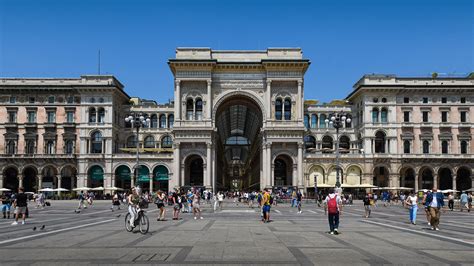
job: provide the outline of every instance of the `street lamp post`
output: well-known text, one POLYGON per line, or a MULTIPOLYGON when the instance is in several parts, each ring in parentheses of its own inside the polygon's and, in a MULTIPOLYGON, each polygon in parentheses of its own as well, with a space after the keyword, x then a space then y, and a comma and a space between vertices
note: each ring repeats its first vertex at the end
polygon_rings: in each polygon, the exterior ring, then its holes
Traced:
POLYGON ((132 128, 136 128, 136 163, 134 169, 134 176, 131 181, 131 185, 132 187, 135 185, 135 181, 138 181, 139 163, 139 132, 140 128, 147 126, 150 122, 150 118, 149 118, 141 113, 132 113, 127 117, 125 118, 125 122, 130 123, 132 128))
POLYGON ((340 168, 339 155, 340 157, 339 150, 339 129, 343 127, 345 122, 350 123, 351 121, 351 117, 348 113, 341 111, 342 112, 337 112, 330 115, 330 119, 326 119, 325 122, 330 124, 328 125, 332 126, 331 125, 336 129, 336 188, 340 188, 341 187, 340 178, 340 173, 339 175, 340 168))

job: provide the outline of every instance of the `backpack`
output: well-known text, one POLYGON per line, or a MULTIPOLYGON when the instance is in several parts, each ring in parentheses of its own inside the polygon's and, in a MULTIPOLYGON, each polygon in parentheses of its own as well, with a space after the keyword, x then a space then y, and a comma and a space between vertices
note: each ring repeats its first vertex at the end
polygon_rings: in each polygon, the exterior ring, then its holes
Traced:
POLYGON ((269 197, 269 204, 272 205, 274 200, 273 196, 270 194, 269 197))
POLYGON ((328 214, 337 214, 338 210, 337 205, 337 196, 336 196, 332 198, 329 197, 328 204, 327 202, 328 210, 328 214))

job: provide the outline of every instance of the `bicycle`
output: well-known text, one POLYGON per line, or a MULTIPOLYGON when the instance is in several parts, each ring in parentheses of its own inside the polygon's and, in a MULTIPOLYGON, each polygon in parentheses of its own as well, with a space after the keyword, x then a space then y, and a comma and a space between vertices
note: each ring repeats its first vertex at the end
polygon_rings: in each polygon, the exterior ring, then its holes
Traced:
POLYGON ((143 210, 139 208, 137 210, 137 216, 134 222, 134 226, 132 229, 130 222, 131 216, 128 212, 125 218, 125 227, 128 232, 132 232, 134 228, 138 227, 141 234, 145 234, 148 232, 149 228, 149 220, 144 210, 143 210))

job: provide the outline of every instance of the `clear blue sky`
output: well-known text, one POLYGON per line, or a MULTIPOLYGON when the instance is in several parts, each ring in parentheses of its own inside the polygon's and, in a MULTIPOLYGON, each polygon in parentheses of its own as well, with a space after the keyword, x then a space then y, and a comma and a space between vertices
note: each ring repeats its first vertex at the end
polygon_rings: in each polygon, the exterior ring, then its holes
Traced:
POLYGON ((302 47, 305 57, 312 61, 305 80, 305 98, 315 98, 324 101, 344 97, 352 90, 352 86, 364 73, 390 73, 406 76, 425 76, 432 72, 447 73, 466 73, 474 70, 474 25, 474 5, 472 0, 347 0, 303 1, 249 0, 245 1, 231 0, 202 1, 196 0, 171 0, 167 1, 123 0, 0 0, 0 76, 15 77, 77 77, 82 74, 97 74, 97 51, 101 49, 102 73, 112 74, 122 81, 130 95, 153 99, 163 103, 173 96, 172 77, 166 60, 173 57, 177 46, 201 46, 216 49, 264 49, 268 47, 302 47))

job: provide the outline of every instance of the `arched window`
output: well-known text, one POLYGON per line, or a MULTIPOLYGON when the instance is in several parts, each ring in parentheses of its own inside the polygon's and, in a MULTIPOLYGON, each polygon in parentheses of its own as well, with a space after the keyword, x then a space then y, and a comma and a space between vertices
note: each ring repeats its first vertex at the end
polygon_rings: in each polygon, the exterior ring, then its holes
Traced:
POLYGON ((162 138, 161 143, 161 148, 171 148, 173 143, 172 138, 170 136, 166 136, 162 138))
POLYGON ((92 134, 91 143, 91 153, 102 153, 102 134, 98 131, 97 131, 92 134))
POLYGON ((378 131, 375 135, 375 153, 385 153, 385 149, 386 137, 385 133, 381 131, 378 131))
POLYGON ((461 150, 461 154, 467 154, 467 150, 468 144, 467 146, 467 141, 463 140, 462 139, 460 146, 461 150))
POLYGON ((159 120, 160 122, 159 127, 162 128, 166 128, 167 124, 166 123, 166 116, 167 115, 163 114, 161 116, 160 114, 159 120))
POLYGON ((195 120, 202 120, 203 103, 203 101, 202 100, 198 98, 196 101, 196 108, 195 106, 196 115, 195 120))
POLYGON ((379 121, 378 116, 379 118, 379 112, 377 108, 373 108, 372 113, 372 122, 374 123, 378 123, 379 121))
POLYGON ((442 140, 442 154, 448 154, 449 146, 448 141, 444 140, 443 142, 442 140))
POLYGON ((168 128, 173 128, 174 124, 174 115, 172 114, 171 113, 168 117, 168 128))
POLYGON ((333 146, 333 138, 330 136, 324 136, 322 140, 322 148, 323 152, 332 152, 333 146))
POLYGON ((387 118, 388 114, 388 112, 386 108, 382 108, 381 111, 381 123, 386 123, 388 122, 387 118))
POLYGON ((311 128, 310 127, 309 120, 309 115, 304 115, 304 124, 307 129, 311 128))
POLYGON ((6 150, 6 154, 10 154, 11 155, 16 153, 16 141, 14 140, 9 140, 7 143, 6 150))
POLYGON ((193 99, 188 99, 186 103, 186 119, 189 120, 193 120, 194 106, 194 104, 193 99))
POLYGON ((317 128, 318 120, 318 118, 316 114, 312 114, 311 117, 311 128, 317 128))
POLYGON ((305 149, 307 150, 310 149, 315 149, 316 147, 316 141, 314 137, 310 135, 306 135, 304 138, 305 149))
POLYGON ((422 149, 423 147, 423 152, 424 154, 428 154, 430 151, 430 144, 428 140, 424 140, 423 142, 422 149))
POLYGON ((49 140, 48 142, 47 140, 46 147, 46 154, 55 154, 55 144, 53 140, 49 140))
POLYGON ((89 110, 89 123, 95 123, 96 121, 97 116, 95 108, 92 108, 92 106, 89 110))
POLYGON ((127 143, 126 147, 129 148, 136 148, 137 143, 137 139, 135 135, 134 135, 127 137, 127 143))
POLYGON ((343 136, 345 135, 341 136, 339 140, 339 144, 340 152, 349 152, 350 148, 350 140, 348 136, 343 136))
POLYGON ((150 120, 151 120, 150 123, 151 123, 150 126, 152 128, 157 128, 158 126, 158 118, 156 114, 152 114, 150 120))
POLYGON ((26 144, 26 154, 30 154, 30 155, 35 153, 35 141, 33 140, 28 140, 26 144))
POLYGON ((99 108, 98 115, 98 123, 104 123, 105 121, 105 110, 103 108, 99 108))
POLYGON ((278 120, 282 120, 282 101, 279 97, 277 100, 276 98, 275 105, 275 119, 278 120))
POLYGON ((147 148, 155 148, 155 141, 153 136, 147 136, 144 141, 144 147, 147 148))
POLYGON ((291 120, 291 100, 287 98, 286 100, 285 98, 284 105, 284 112, 285 120, 291 120))
POLYGON ((325 114, 321 114, 320 116, 319 127, 322 128, 326 128, 326 124, 325 119, 326 121, 326 116, 325 114))
POLYGON ((65 144, 65 154, 73 154, 74 152, 74 141, 72 140, 67 140, 65 144))
POLYGON ((405 154, 409 154, 410 153, 411 145, 410 141, 409 140, 405 140, 403 143, 403 149, 405 154))

